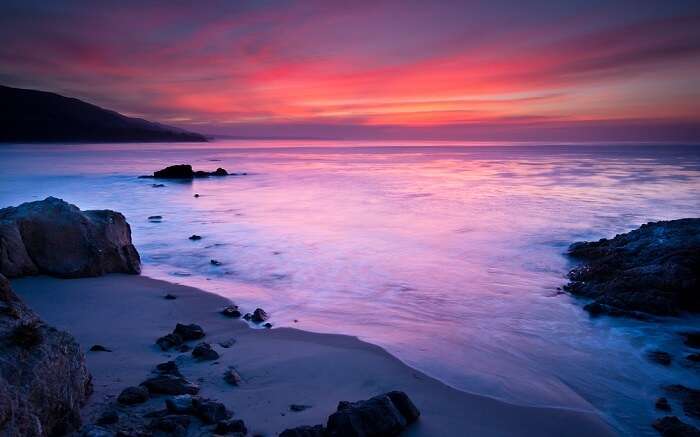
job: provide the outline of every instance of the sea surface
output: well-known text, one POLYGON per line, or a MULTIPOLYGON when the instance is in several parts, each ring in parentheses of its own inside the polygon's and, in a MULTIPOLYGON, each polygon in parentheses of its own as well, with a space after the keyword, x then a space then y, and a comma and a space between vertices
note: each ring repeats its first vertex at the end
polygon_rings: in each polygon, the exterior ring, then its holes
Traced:
MULTIPOLYGON (((405 362, 457 388, 521 404, 581 408, 583 397, 624 435, 655 435, 649 424, 661 414, 653 409, 662 385, 676 383, 700 387, 700 371, 684 363, 685 349, 677 332, 700 327, 699 317, 647 321, 588 317, 583 302, 559 291, 573 262, 563 255, 571 242, 612 236, 651 221, 700 216, 700 147, 671 145, 636 145, 574 144, 568 145, 295 141, 219 141, 203 144, 162 144, 0 145, 0 208, 54 195, 85 209, 115 209, 127 217, 147 275, 197 287, 231 298, 248 312, 259 306, 270 312, 273 325, 354 335, 384 347, 405 362), (222 167, 245 175, 180 182, 136 178, 166 166, 186 162, 203 171, 222 167), (672 352, 675 361, 669 368, 649 362, 644 355, 655 348, 672 352), (192 233, 204 237, 197 242, 187 239, 192 233), (154 214, 164 217, 161 221, 148 221, 154 214)), ((682 415, 682 408, 673 400, 674 414, 682 415)))

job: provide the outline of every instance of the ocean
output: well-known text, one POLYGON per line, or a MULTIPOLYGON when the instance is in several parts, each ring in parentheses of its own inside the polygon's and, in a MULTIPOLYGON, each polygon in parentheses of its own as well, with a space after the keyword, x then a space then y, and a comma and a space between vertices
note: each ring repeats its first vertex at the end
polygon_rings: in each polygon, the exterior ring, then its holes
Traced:
POLYGON ((699 370, 683 364, 684 348, 678 332, 700 328, 698 316, 644 321, 588 316, 581 301, 559 291, 573 262, 564 255, 570 242, 610 237, 650 221, 700 216, 700 147, 684 145, 586 144, 558 145, 436 142, 248 141, 163 144, 0 145, 0 208, 55 195, 84 209, 113 209, 123 213, 131 225, 134 242, 142 257, 144 275, 193 286, 231 298, 246 311, 264 307, 275 326, 352 335, 381 346, 410 365, 457 388, 519 404, 578 408, 583 397, 623 434, 656 435, 649 423, 662 414, 654 410, 654 400, 663 394, 661 385, 676 383, 700 387, 699 370), (212 171, 219 167, 245 175, 180 182, 137 178, 167 165, 189 163, 196 169, 212 171), (644 354, 657 348, 672 352, 675 363, 666 368, 648 361, 644 354), (203 237, 197 241, 187 239, 192 233, 203 237), (160 222, 147 217, 161 215, 160 222))

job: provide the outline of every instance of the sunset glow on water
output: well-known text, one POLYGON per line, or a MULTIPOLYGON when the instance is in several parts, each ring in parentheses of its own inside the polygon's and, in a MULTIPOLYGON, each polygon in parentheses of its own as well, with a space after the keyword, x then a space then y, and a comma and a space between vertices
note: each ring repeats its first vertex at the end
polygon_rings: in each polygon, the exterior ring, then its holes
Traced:
POLYGON ((121 211, 130 222, 146 275, 195 286, 229 297, 248 311, 260 306, 272 314, 273 325, 354 335, 384 347, 404 361, 456 387, 522 404, 588 408, 582 398, 604 413, 619 429, 649 435, 653 404, 648 402, 666 382, 684 380, 691 385, 700 383, 696 371, 678 366, 663 372, 643 358, 646 351, 660 346, 673 351, 676 331, 699 322, 691 318, 655 323, 589 317, 582 309, 582 302, 558 291, 571 264, 563 254, 571 241, 605 237, 630 230, 648 221, 698 216, 700 201, 700 151, 688 146, 577 145, 565 146, 434 145, 430 143, 274 142, 218 142, 207 144, 179 144, 7 146, 0 149, 0 158, 6 170, 0 177, 0 204, 11 205, 52 195, 87 209, 106 208, 121 211), (152 188, 153 180, 136 178, 170 164, 191 163, 196 169, 213 170, 219 167, 248 175, 164 183, 166 187, 152 188), (148 216, 163 215, 162 222, 149 222, 148 216), (204 237, 199 241, 187 240, 192 233, 204 237))

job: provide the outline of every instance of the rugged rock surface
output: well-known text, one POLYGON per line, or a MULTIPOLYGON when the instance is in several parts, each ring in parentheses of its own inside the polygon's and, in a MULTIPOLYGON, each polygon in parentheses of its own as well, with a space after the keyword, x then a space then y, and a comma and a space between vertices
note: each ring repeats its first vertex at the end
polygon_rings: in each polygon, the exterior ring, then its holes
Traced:
POLYGON ((84 356, 73 337, 44 324, 13 292, 6 278, 0 274, 0 435, 15 436, 38 436, 61 435, 80 428, 80 408, 92 391, 91 378, 85 365, 84 356))
POLYGON ((173 375, 163 374, 148 379, 140 384, 147 389, 152 394, 179 395, 188 394, 197 394, 199 390, 199 387, 183 378, 173 375))
POLYGON ((142 176, 147 177, 166 179, 190 179, 213 176, 226 176, 230 174, 223 168, 218 168, 214 172, 198 171, 194 171, 191 165, 187 164, 181 164, 177 165, 173 165, 154 172, 152 176, 142 176))
POLYGON ((684 312, 700 312, 700 218, 690 218, 678 220, 648 223, 633 231, 595 242, 582 242, 571 244, 568 255, 585 262, 569 273, 570 283, 564 288, 575 295, 594 300, 584 308, 592 314, 602 314, 643 317, 647 314, 666 316, 674 316, 684 312))
POLYGON ((68 278, 98 276, 108 273, 140 273, 140 260, 139 255, 132 243, 130 227, 122 214, 108 210, 82 211, 75 206, 57 198, 49 197, 42 201, 28 202, 15 207, 0 209, 0 273, 8 277, 16 277, 39 273, 68 278))
POLYGON ((209 343, 203 342, 195 346, 192 352, 192 356, 196 359, 200 361, 206 361, 215 360, 219 358, 219 354, 213 349, 209 343))

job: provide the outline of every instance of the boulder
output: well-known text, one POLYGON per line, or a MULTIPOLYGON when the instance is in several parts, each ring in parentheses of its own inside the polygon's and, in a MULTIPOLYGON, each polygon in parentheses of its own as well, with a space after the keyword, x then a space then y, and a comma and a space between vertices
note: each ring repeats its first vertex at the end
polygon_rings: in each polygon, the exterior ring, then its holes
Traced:
POLYGON ((193 398, 193 405, 195 414, 204 424, 213 424, 230 418, 232 414, 226 408, 222 403, 206 399, 193 398))
POLYGON ((94 352, 112 352, 112 350, 102 345, 98 344, 97 344, 90 347, 89 351, 94 352))
POLYGON ((595 315, 604 314, 619 316, 643 317, 647 315, 676 316, 684 312, 700 313, 700 218, 690 218, 678 220, 648 223, 633 231, 595 242, 582 242, 571 244, 568 254, 584 263, 568 273, 570 281, 564 288, 567 292, 594 300, 584 308, 595 315))
POLYGON ((119 418, 118 413, 113 410, 107 410, 101 414, 98 418, 96 422, 97 425, 110 425, 118 422, 119 418))
POLYGON ((217 422, 214 432, 216 434, 227 435, 225 434, 239 433, 243 435, 247 435, 247 429, 243 420, 237 419, 229 419, 217 422))
POLYGON ((662 437, 700 437, 700 430, 690 425, 683 422, 674 416, 667 416, 653 422, 652 427, 660 433, 662 437))
POLYGON ((167 374, 177 376, 182 376, 177 365, 174 361, 169 361, 162 363, 158 364, 155 369, 156 373, 163 374, 167 374))
POLYGON ((405 393, 397 391, 393 391, 382 395, 376 396, 367 400, 355 402, 340 401, 336 412, 329 416, 326 428, 327 436, 365 436, 369 437, 376 436, 396 436, 410 424, 417 420, 420 413, 405 393))
POLYGON ((656 400, 655 404, 655 408, 658 410, 663 411, 671 411, 671 407, 666 397, 661 397, 656 400))
POLYGON ((694 348, 700 348, 700 331, 697 331, 693 332, 685 332, 681 333, 682 336, 684 340, 684 344, 687 346, 694 348))
POLYGON ((182 337, 174 333, 170 333, 157 339, 156 344, 162 349, 160 350, 166 351, 174 347, 182 345, 183 341, 182 337))
POLYGON ((192 395, 186 394, 182 395, 179 395, 172 398, 165 401, 168 412, 175 414, 195 414, 195 408, 193 403, 194 399, 192 395))
POLYGON ((124 389, 120 394, 117 399, 120 404, 127 405, 133 405, 142 403, 146 402, 149 398, 149 391, 144 387, 138 387, 132 386, 124 389))
POLYGON ((187 434, 187 430, 190 424, 190 418, 185 415, 171 415, 153 419, 150 423, 148 427, 154 430, 163 432, 172 437, 185 437, 187 434))
POLYGON ((7 279, 0 273, 0 436, 40 436, 61 435, 81 429, 80 408, 92 392, 91 377, 86 367, 84 356, 75 340, 71 335, 44 324, 32 310, 13 292, 7 279))
POLYGON ((313 426, 302 426, 290 429, 286 429, 279 434, 279 437, 323 437, 327 436, 325 428, 321 425, 317 425, 313 426))
POLYGON ((203 342, 195 346, 192 352, 192 356, 198 360, 203 361, 208 361, 215 360, 219 358, 219 354, 213 349, 209 343, 203 342))
POLYGON ((99 276, 108 273, 125 273, 136 274, 140 273, 140 260, 139 255, 132 243, 130 227, 121 213, 107 210, 83 211, 60 199, 49 197, 44 200, 26 203, 17 206, 0 209, 0 273, 10 277, 16 277, 36 273, 69 278, 99 276))
POLYGON ((173 332, 174 334, 178 335, 185 341, 195 340, 203 338, 206 335, 200 325, 192 324, 186 325, 178 323, 175 328, 173 332))
POLYGON ((197 394, 199 390, 198 386, 188 381, 184 378, 173 375, 163 374, 148 379, 140 384, 148 389, 149 393, 154 394, 176 395, 189 394, 197 394))
POLYGON ((700 418, 700 390, 691 388, 678 384, 674 384, 665 387, 666 392, 680 399, 684 412, 689 416, 697 419, 700 418))
POLYGON ((238 373, 233 367, 229 367, 224 374, 223 379, 224 377, 225 383, 226 382, 230 385, 238 386, 242 383, 242 379, 238 373))

